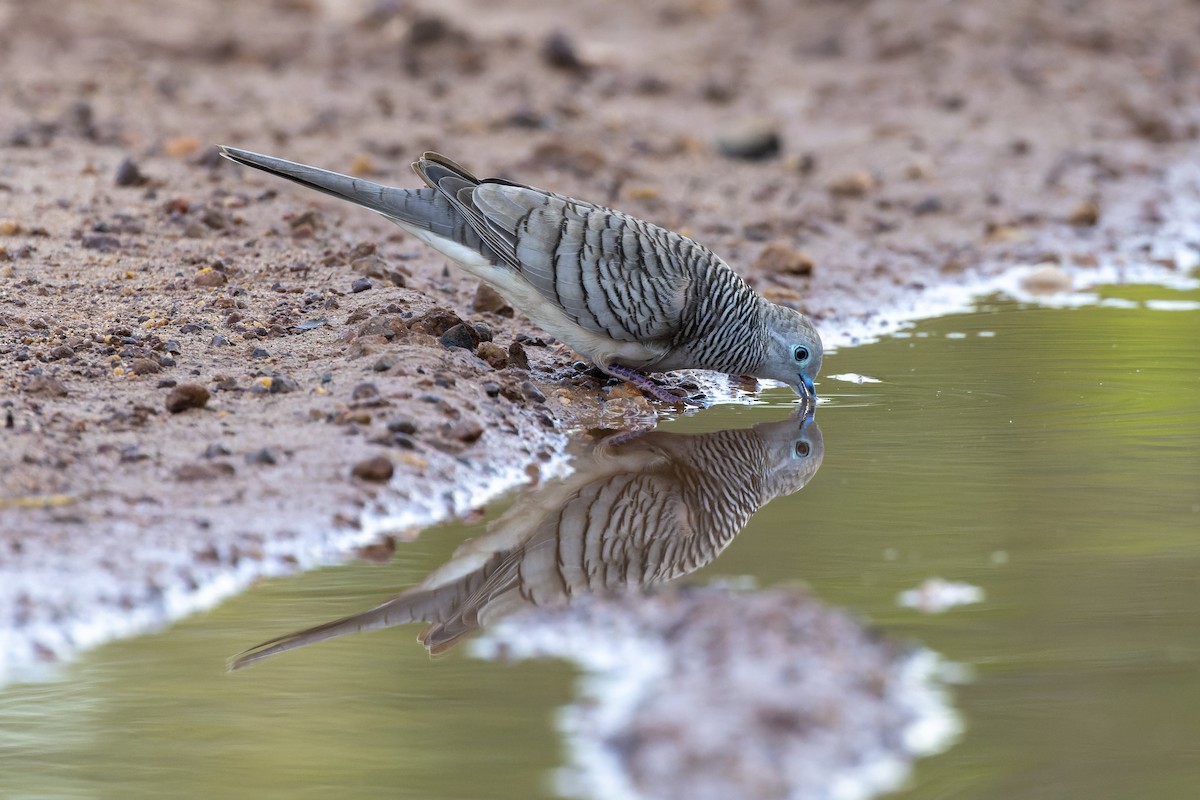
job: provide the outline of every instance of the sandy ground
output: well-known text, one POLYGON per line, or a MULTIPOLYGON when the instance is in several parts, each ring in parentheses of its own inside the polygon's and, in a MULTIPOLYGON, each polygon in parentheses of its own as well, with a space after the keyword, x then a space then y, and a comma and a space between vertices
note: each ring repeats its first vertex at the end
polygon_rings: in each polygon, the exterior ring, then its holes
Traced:
POLYGON ((314 563, 449 514, 466 514, 500 489, 554 467, 570 430, 652 424, 656 410, 642 398, 576 367, 574 355, 478 291, 477 283, 379 217, 215 158, 217 141, 408 186, 412 157, 435 148, 475 170, 606 203, 699 238, 773 299, 806 310, 831 342, 847 343, 898 309, 917 309, 932 290, 1021 270, 1028 288, 1053 292, 1102 269, 1182 270, 1191 239, 1181 209, 1196 201, 1200 101, 1200 5, 1184 0, 996 3, 679 0, 550 5, 529 0, 424 2, 284 0, 269 2, 7 0, 0 3, 0 655, 0 673, 184 614, 259 577, 314 563))

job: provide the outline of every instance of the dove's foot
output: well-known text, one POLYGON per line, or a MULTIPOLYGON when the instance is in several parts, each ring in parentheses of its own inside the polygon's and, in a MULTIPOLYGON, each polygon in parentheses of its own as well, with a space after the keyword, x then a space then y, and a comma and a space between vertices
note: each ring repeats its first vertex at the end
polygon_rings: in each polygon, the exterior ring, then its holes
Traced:
POLYGON ((665 387, 656 383, 645 375, 633 369, 614 363, 608 365, 605 369, 609 374, 627 381, 633 385, 646 395, 669 405, 679 406, 697 405, 687 397, 674 394, 665 387))

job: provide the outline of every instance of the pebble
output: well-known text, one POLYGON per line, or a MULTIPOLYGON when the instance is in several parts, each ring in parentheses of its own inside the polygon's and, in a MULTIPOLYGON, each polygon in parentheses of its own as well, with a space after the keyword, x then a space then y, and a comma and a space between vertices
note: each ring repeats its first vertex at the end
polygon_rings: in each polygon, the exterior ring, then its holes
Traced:
POLYGON ((525 380, 519 386, 524 397, 529 400, 536 403, 541 403, 545 402, 545 395, 531 381, 525 380))
POLYGON ((103 252, 111 252, 120 249, 120 241, 116 236, 95 233, 84 235, 81 239, 81 244, 85 249, 96 250, 103 252))
POLYGON ((195 286, 209 288, 218 287, 225 284, 227 280, 226 275, 222 272, 207 267, 198 271, 194 277, 193 282, 195 286))
POLYGON ((382 356, 376 360, 372 366, 372 371, 377 372, 385 372, 395 367, 399 361, 398 357, 392 354, 388 354, 382 356))
POLYGON ((813 271, 814 261, 811 255, 804 251, 796 249, 787 243, 777 242, 766 245, 755 262, 755 268, 770 273, 781 273, 800 276, 810 276, 813 271))
POLYGON ((510 318, 514 316, 514 309, 502 296, 486 283, 481 282, 478 286, 472 302, 472 308, 479 313, 493 313, 497 315, 510 318))
POLYGON ((524 370, 529 370, 530 366, 527 355, 524 348, 520 342, 515 341, 510 344, 508 351, 508 366, 511 367, 524 370))
POLYGON ((744 124, 717 137, 716 145, 719 152, 729 158, 748 160, 762 160, 777 157, 782 149, 782 140, 777 126, 771 122, 759 121, 744 124))
POLYGON ((484 432, 484 428, 479 422, 472 420, 464 420, 454 423, 448 428, 447 433, 450 437, 469 444, 474 442, 481 438, 484 432))
POLYGON ((68 397, 68 391, 64 384, 58 379, 44 375, 32 375, 24 384, 23 389, 25 393, 33 395, 41 395, 53 397, 68 397))
POLYGON ((876 182, 869 172, 865 170, 856 170, 839 177, 830 182, 827 187, 828 191, 836 197, 853 198, 861 198, 877 186, 876 182))
POLYGON ((394 473, 394 465, 390 459, 382 455, 378 455, 359 462, 352 468, 352 476, 358 479, 378 483, 384 483, 391 479, 394 473))
POLYGON ((369 278, 362 277, 354 280, 351 286, 351 293, 360 293, 371 289, 373 285, 369 278))
POLYGON ((509 360, 507 353, 503 348, 490 341, 486 341, 480 343, 476 351, 477 355, 490 365, 493 369, 503 369, 508 366, 509 360))
POLYGON ((474 327, 463 323, 461 323, 450 328, 439 337, 439 342, 446 347, 457 347, 472 351, 480 344, 480 337, 474 327))
POLYGON ((269 378, 270 382, 269 389, 270 394, 283 394, 295 392, 300 388, 296 381, 285 375, 278 373, 273 373, 269 378))
POLYGON ((168 393, 165 404, 168 411, 175 414, 194 408, 203 408, 211 397, 207 388, 198 384, 189 383, 177 386, 168 393))
POLYGON ((356 403, 382 403, 382 397, 377 386, 369 382, 365 382, 356 385, 352 390, 351 395, 351 399, 356 403))
POLYGON ((464 322, 455 312, 441 308, 433 308, 412 320, 408 327, 413 331, 439 337, 455 326, 464 322))
POLYGON ((245 460, 247 464, 256 465, 274 465, 278 463, 276 455, 268 448, 262 448, 262 449, 246 455, 245 460))
POLYGON ((493 342, 493 333, 490 327, 486 324, 482 322, 473 322, 468 323, 478 336, 481 342, 493 342))
POLYGON ((161 364, 156 360, 152 358, 137 358, 133 360, 132 371, 138 375, 146 375, 161 372, 162 368, 161 364))
POLYGON ((939 197, 935 196, 928 196, 921 200, 912 208, 913 215, 920 216, 927 214, 941 212, 944 207, 943 203, 939 197))
POLYGON ((126 157, 119 164, 115 174, 114 180, 116 185, 123 187, 139 186, 146 183, 147 179, 140 171, 136 163, 130 158, 126 157))
POLYGON ((1082 227, 1088 227, 1095 226, 1099 220, 1100 210, 1099 205, 1094 201, 1090 200, 1082 203, 1075 208, 1069 215, 1067 220, 1070 225, 1082 227))
POLYGON ((416 433, 418 428, 413 418, 408 416, 399 416, 389 421, 386 427, 391 432, 411 435, 416 433))
POLYGON ((1021 287, 1032 294, 1051 294, 1070 290, 1072 286, 1071 276, 1061 266, 1051 263, 1044 263, 1035 267, 1021 279, 1021 287))
POLYGON ((587 71, 588 66, 580 56, 574 41, 561 31, 556 31, 551 33, 543 40, 541 48, 541 55, 546 64, 557 69, 580 73, 587 71))

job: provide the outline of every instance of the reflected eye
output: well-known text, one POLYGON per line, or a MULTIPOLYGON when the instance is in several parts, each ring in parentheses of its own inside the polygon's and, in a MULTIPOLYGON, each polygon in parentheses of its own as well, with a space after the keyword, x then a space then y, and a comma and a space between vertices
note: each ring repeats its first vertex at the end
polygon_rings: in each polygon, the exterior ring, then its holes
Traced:
POLYGON ((810 453, 810 446, 807 442, 801 441, 797 441, 795 444, 795 455, 799 457, 807 457, 810 453))
POLYGON ((798 345, 793 348, 793 356, 796 361, 802 363, 808 360, 810 356, 808 348, 802 345, 798 345))

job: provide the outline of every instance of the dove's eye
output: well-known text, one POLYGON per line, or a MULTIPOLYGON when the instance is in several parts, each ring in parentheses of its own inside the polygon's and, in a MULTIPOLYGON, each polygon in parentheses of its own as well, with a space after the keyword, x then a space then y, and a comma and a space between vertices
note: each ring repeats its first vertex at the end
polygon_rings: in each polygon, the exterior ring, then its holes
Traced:
POLYGON ((795 455, 802 458, 807 457, 810 453, 810 446, 807 442, 801 441, 797 441, 795 444, 795 455))
POLYGON ((792 354, 794 358, 798 363, 802 363, 808 360, 810 356, 808 348, 802 345, 798 345, 793 348, 792 354))

